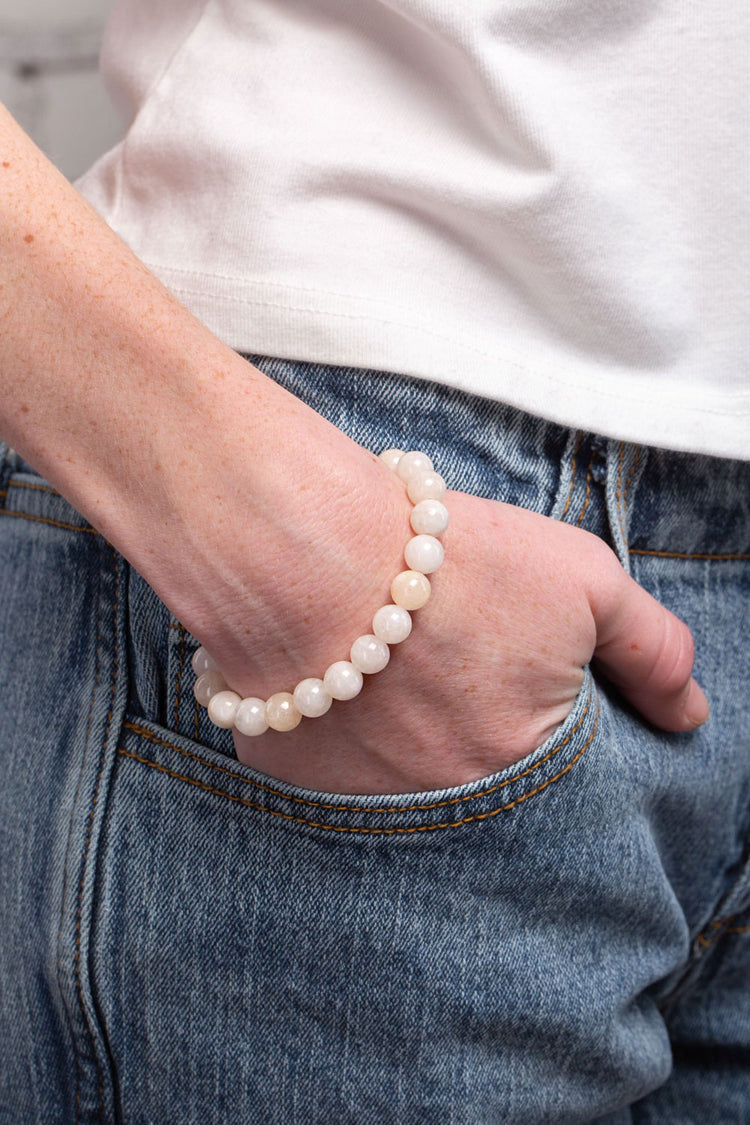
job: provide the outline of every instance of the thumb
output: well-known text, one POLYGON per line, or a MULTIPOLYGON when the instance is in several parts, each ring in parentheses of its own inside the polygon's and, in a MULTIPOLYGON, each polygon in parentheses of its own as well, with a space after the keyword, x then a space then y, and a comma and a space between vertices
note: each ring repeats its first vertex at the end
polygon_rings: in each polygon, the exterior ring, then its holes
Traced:
POLYGON ((602 596, 591 598, 597 634, 594 656, 599 666, 625 697, 645 718, 660 728, 671 731, 690 731, 705 722, 709 714, 709 705, 700 687, 692 677, 694 646, 692 635, 687 625, 654 599, 618 566, 616 572, 611 571, 610 586, 602 596))

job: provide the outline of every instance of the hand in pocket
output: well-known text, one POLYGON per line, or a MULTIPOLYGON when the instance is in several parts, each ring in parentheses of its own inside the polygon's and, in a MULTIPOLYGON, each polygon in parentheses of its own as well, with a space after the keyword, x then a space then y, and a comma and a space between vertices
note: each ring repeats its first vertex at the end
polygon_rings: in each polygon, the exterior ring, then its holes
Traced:
POLYGON ((434 577, 432 599, 415 614, 412 636, 393 649, 389 667, 366 681, 362 694, 355 701, 336 703, 324 718, 303 721, 296 730, 284 734, 270 731, 258 738, 234 737, 240 761, 297 785, 341 793, 408 792, 440 788, 476 780, 519 761, 542 743, 568 715, 583 681, 585 667, 592 659, 647 720, 667 730, 688 731, 704 721, 709 710, 699 686, 692 680, 693 648, 690 630, 627 576, 609 548, 592 534, 519 508, 454 492, 448 498, 452 524, 444 537, 447 561, 434 577))

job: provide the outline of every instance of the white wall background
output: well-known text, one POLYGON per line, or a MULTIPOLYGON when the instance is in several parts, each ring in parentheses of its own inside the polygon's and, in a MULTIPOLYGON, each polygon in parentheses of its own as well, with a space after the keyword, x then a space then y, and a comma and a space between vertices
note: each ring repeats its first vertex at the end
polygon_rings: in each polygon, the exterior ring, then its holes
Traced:
POLYGON ((102 31, 112 0, 0 0, 0 100, 46 153, 71 180, 77 177, 119 138, 121 126, 98 73, 98 54, 102 31))

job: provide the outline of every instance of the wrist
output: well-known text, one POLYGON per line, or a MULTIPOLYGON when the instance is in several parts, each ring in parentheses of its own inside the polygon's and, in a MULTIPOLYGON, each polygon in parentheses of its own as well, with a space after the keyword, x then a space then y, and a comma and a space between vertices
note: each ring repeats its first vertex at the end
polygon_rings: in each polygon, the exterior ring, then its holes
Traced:
POLYGON ((270 727, 278 731, 294 730, 303 717, 320 717, 328 711, 334 699, 347 700, 357 696, 363 685, 363 676, 382 671, 390 661, 390 646, 404 641, 411 634, 412 620, 410 612, 423 606, 429 598, 430 582, 426 576, 438 570, 443 560, 443 548, 439 538, 448 526, 448 511, 441 502, 447 487, 425 455, 391 449, 379 457, 400 479, 413 508, 410 514, 410 535, 405 545, 402 567, 390 584, 389 599, 372 616, 370 629, 356 638, 348 650, 340 649, 341 658, 329 664, 324 674, 302 678, 292 692, 274 692, 267 701, 257 696, 247 697, 229 688, 216 663, 203 648, 196 655, 193 668, 198 675, 195 690, 197 700, 209 709, 209 716, 218 726, 233 727, 245 735, 261 735, 270 727))

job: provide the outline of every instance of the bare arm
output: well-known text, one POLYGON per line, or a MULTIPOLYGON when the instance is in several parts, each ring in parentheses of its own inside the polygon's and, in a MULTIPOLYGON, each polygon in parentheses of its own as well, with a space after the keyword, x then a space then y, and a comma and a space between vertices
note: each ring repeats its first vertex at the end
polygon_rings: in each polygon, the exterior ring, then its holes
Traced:
MULTIPOLYGON (((229 682, 242 693, 269 694, 325 667, 365 629, 401 565, 410 508, 397 481, 378 461, 223 345, 169 294, 34 147, 4 111, 0 113, 0 432, 132 562, 176 615, 216 655, 229 682), (336 582, 335 609, 325 590, 336 582)), ((688 630, 625 575, 607 548, 586 533, 502 504, 453 493, 446 566, 397 665, 374 679, 360 698, 291 733, 238 742, 242 760, 293 781, 344 792, 429 788, 481 776, 524 756, 567 714, 592 654, 648 719, 667 729, 687 731, 705 719, 708 707, 692 677, 692 645, 688 630), (276 738, 285 741, 281 767, 276 738)))

